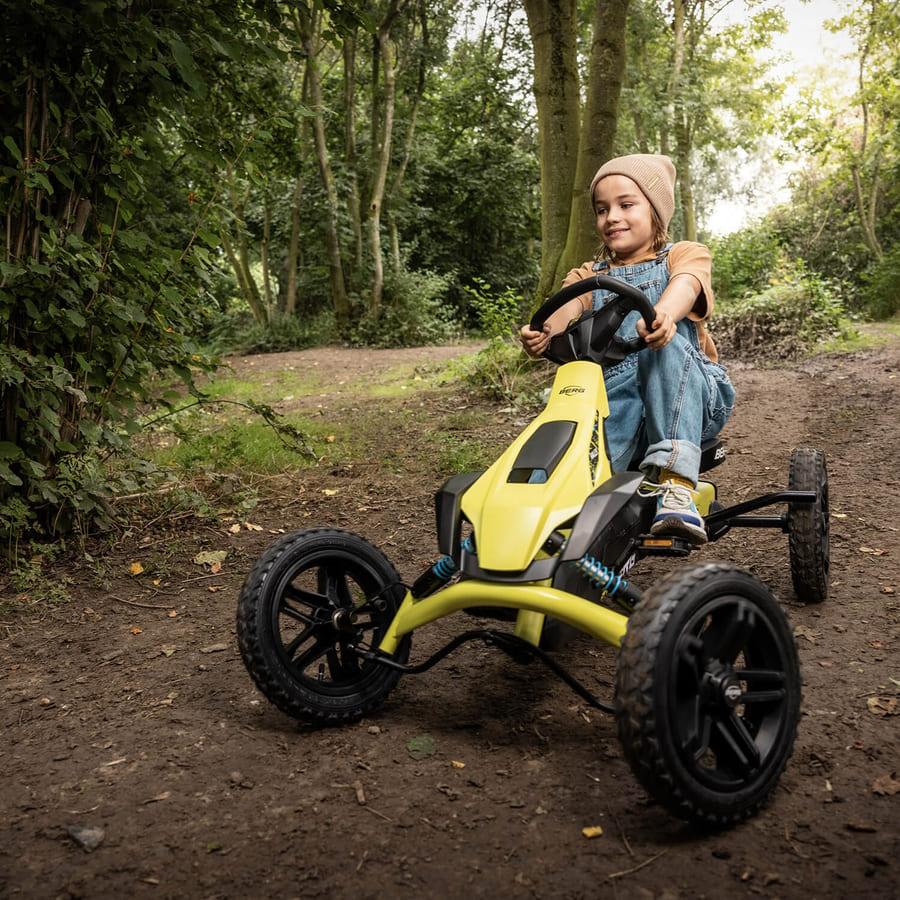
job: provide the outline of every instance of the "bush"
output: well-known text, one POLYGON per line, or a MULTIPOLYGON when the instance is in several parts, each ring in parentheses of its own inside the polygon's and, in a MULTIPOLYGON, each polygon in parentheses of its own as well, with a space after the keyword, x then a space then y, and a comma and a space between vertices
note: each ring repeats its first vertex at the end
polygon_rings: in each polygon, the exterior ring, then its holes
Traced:
POLYGON ((724 237, 712 240, 710 244, 713 260, 713 279, 717 296, 723 300, 735 299, 764 290, 776 270, 783 264, 785 255, 778 236, 771 224, 764 220, 759 223, 747 227, 724 237))
POLYGON ((473 286, 467 286, 463 289, 469 299, 469 306, 474 310, 483 334, 491 340, 499 338, 509 338, 516 335, 526 315, 523 311, 526 305, 524 299, 511 288, 497 293, 493 292, 490 285, 482 279, 475 278, 473 286))
POLYGON ((874 263, 866 272, 863 277, 862 299, 866 310, 873 318, 880 319, 888 318, 900 312, 900 246, 894 246, 879 260, 874 263))
POLYGON ((368 314, 364 315, 354 327, 352 338, 353 344, 380 347, 418 346, 446 342, 460 337, 461 329, 446 299, 452 276, 428 271, 413 271, 402 269, 398 271, 389 270, 385 275, 384 305, 376 322, 368 314))
POLYGON ((845 311, 838 286, 833 282, 806 271, 798 260, 789 272, 779 274, 765 290, 721 306, 716 313, 714 331, 715 340, 723 356, 769 359, 795 359, 811 352, 817 344, 841 334, 844 329, 845 311))

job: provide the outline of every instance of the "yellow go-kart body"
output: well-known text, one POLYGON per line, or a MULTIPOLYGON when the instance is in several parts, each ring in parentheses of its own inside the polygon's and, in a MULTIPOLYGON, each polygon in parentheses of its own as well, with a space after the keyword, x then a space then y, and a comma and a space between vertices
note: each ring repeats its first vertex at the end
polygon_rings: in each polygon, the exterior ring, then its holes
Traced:
MULTIPOLYGON (((489 571, 497 580, 466 578, 420 600, 408 591, 379 649, 391 655, 402 637, 418 627, 449 614, 473 606, 519 609, 514 634, 537 646, 546 616, 554 617, 612 645, 619 646, 626 629, 627 615, 551 586, 551 579, 504 584, 503 575, 515 576, 523 572, 537 559, 548 556, 543 547, 554 531, 566 534, 589 496, 613 475, 604 440, 604 420, 610 415, 601 366, 589 361, 574 361, 558 367, 545 410, 532 421, 501 456, 465 490, 461 502, 462 516, 471 524, 480 569, 489 571), (549 424, 572 435, 551 471, 529 467, 526 448, 539 431, 549 424)), ((704 515, 716 494, 713 485, 701 482, 696 495, 698 510, 704 515)))

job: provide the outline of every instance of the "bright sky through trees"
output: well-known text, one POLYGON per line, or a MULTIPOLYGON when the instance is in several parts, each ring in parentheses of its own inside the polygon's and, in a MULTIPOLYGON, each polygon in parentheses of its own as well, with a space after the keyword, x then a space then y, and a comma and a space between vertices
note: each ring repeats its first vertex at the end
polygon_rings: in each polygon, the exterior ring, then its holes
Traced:
MULTIPOLYGON (((847 3, 840 0, 784 0, 783 4, 789 30, 775 37, 773 50, 768 55, 779 59, 774 71, 787 83, 783 103, 790 104, 797 101, 801 88, 814 80, 827 84, 831 91, 852 93, 855 86, 854 62, 847 58, 854 48, 847 33, 833 33, 824 26, 827 21, 837 19, 847 11, 847 3)), ((788 198, 788 179, 794 168, 790 163, 781 164, 773 158, 776 145, 772 145, 773 156, 736 161, 741 171, 737 182, 745 188, 752 188, 752 196, 737 197, 733 200, 720 202, 705 224, 713 234, 722 235, 736 230, 788 198)), ((743 16, 742 4, 735 4, 722 15, 723 22, 736 22, 743 16)))

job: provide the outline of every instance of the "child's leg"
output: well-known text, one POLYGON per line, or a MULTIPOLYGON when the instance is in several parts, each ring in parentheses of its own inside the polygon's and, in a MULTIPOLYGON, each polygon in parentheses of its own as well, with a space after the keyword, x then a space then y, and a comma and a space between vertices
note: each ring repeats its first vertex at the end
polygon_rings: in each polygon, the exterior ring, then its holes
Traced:
POLYGON ((643 472, 655 467, 688 480, 695 485, 698 480, 701 442, 717 434, 726 422, 734 404, 734 391, 723 369, 706 361, 681 334, 676 334, 672 341, 660 351, 643 351, 638 354, 638 380, 644 411, 648 448, 641 465, 643 472))
POLYGON ((649 446, 640 468, 646 472, 658 473, 663 486, 658 492, 658 506, 651 532, 681 535, 699 543, 706 542, 705 527, 688 488, 695 486, 699 476, 700 448, 702 440, 712 437, 723 427, 733 407, 734 391, 723 369, 706 361, 681 334, 677 334, 671 343, 658 352, 644 351, 639 354, 639 379, 649 446))

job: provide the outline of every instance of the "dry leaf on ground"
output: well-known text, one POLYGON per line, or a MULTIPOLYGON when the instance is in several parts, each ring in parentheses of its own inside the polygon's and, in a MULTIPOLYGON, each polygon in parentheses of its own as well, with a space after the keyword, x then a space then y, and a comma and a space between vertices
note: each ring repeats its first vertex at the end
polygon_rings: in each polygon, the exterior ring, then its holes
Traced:
POLYGON ((603 828, 600 826, 587 826, 582 828, 582 833, 585 838, 592 839, 603 835, 603 828))
POLYGON ((876 778, 872 783, 872 792, 881 796, 893 796, 900 792, 900 781, 896 777, 896 772, 892 773, 887 773, 876 778))
POLYGON ((241 525, 238 523, 234 523, 226 530, 232 534, 238 534, 241 530, 241 525))
POLYGON ((132 562, 129 567, 129 571, 130 575, 135 576, 140 574, 144 572, 144 568, 140 562, 132 562))
POLYGON ((198 565, 213 565, 217 563, 221 566, 221 563, 228 557, 228 550, 218 550, 216 551, 201 551, 193 557, 193 562, 198 565))
POLYGON ((130 630, 131 634, 133 635, 137 635, 142 633, 142 629, 138 626, 132 626, 130 630))
POLYGON ((261 532, 264 530, 262 526, 249 522, 244 522, 243 524, 246 529, 250 531, 257 532, 261 532))
POLYGON ((897 714, 897 702, 896 698, 885 698, 876 696, 867 698, 867 706, 870 712, 879 716, 888 716, 897 714))

